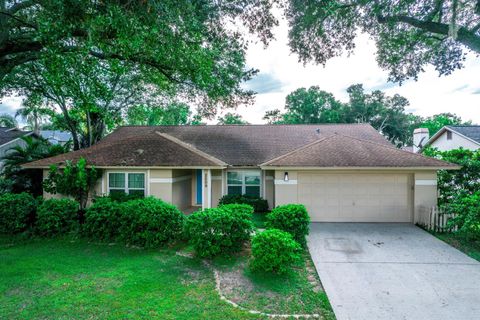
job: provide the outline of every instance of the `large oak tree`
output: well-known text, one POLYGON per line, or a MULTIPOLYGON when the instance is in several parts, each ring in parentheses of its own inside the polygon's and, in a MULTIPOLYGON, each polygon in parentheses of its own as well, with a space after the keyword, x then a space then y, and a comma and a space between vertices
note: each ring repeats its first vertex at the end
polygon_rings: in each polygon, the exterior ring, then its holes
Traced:
POLYGON ((355 47, 355 39, 361 31, 366 33, 375 40, 377 47, 377 61, 380 66, 389 71, 390 80, 401 82, 409 78, 416 78, 428 64, 432 64, 441 75, 445 75, 462 66, 467 49, 480 54, 480 0, 406 0, 402 1, 382 0, 287 0, 286 15, 290 25, 289 39, 292 51, 298 54, 301 61, 305 62, 312 61, 323 64, 329 59, 345 52, 351 53, 355 47))

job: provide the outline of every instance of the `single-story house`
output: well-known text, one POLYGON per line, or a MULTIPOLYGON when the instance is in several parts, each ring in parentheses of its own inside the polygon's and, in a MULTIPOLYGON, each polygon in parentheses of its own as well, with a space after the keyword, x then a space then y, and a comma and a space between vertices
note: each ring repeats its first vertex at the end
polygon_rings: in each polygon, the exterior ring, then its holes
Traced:
POLYGON ((26 168, 42 168, 46 174, 50 165, 64 165, 66 160, 76 161, 81 157, 86 158, 87 163, 103 170, 103 175, 96 187, 96 194, 106 194, 119 191, 157 197, 174 204, 183 210, 196 206, 207 208, 216 206, 224 194, 246 194, 260 196, 266 199, 271 207, 291 203, 300 203, 306 206, 313 221, 362 222, 414 222, 416 213, 423 206, 432 206, 437 204, 437 169, 459 169, 456 165, 398 149, 385 140, 374 128, 367 124, 334 124, 329 125, 257 125, 157 126, 127 126, 119 128, 92 147, 27 164, 26 168))
POLYGON ((461 147, 472 151, 480 148, 480 125, 448 125, 450 126, 445 126, 431 137, 429 137, 429 132, 427 128, 419 128, 414 130, 414 135, 413 137, 414 143, 413 152, 421 152, 422 149, 428 146, 434 147, 441 151, 447 151, 460 148, 461 147))

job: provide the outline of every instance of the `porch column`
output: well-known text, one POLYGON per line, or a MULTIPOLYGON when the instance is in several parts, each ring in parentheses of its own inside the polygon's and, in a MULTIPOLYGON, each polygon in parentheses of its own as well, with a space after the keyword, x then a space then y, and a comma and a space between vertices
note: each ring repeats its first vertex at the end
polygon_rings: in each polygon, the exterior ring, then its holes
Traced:
POLYGON ((204 180, 202 186, 202 200, 203 198, 202 205, 202 209, 209 208, 211 208, 211 196, 212 192, 211 187, 212 185, 211 180, 212 182, 211 175, 211 169, 202 169, 202 179, 204 180))

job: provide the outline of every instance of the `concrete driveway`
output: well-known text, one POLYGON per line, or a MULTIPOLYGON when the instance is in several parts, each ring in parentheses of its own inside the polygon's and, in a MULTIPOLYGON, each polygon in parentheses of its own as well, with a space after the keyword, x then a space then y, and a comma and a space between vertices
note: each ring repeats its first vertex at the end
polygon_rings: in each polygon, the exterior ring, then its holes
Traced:
POLYGON ((313 223, 308 238, 308 246, 319 275, 338 320, 349 319, 420 319, 424 320, 431 319, 439 320, 448 319, 480 319, 480 263, 476 261, 417 227, 410 224, 332 223, 313 223))

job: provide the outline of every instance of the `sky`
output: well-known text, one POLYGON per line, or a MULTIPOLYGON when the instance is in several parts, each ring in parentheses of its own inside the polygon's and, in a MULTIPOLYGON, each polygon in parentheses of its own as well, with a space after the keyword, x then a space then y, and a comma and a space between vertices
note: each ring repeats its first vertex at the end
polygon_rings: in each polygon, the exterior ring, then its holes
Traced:
MULTIPOLYGON (((318 86, 323 90, 333 93, 336 98, 342 101, 347 101, 346 88, 353 84, 362 83, 367 91, 378 89, 383 91, 390 95, 397 93, 407 98, 411 102, 406 111, 423 116, 428 116, 439 113, 448 112, 456 113, 465 121, 470 120, 474 123, 480 123, 480 58, 472 54, 468 55, 464 69, 456 70, 452 75, 439 77, 437 72, 432 67, 428 67, 424 73, 420 74, 419 79, 407 81, 401 86, 387 81, 388 73, 377 66, 375 55, 375 43, 366 35, 361 35, 357 38, 355 53, 349 56, 346 55, 329 60, 325 66, 299 63, 296 55, 291 53, 288 44, 288 28, 285 21, 281 20, 280 24, 274 31, 276 40, 272 41, 266 49, 262 43, 251 44, 247 53, 247 61, 248 67, 259 69, 258 75, 243 86, 257 92, 254 106, 240 107, 235 111, 242 115, 248 122, 253 124, 264 123, 263 117, 266 110, 278 108, 283 110, 286 95, 298 88, 314 86, 318 86)), ((14 113, 21 103, 21 97, 8 97, 2 99, 0 106, 0 113, 14 113)))
POLYGON ((266 110, 278 108, 283 110, 285 98, 290 92, 302 87, 318 86, 323 90, 333 93, 337 99, 346 102, 348 97, 346 91, 351 84, 362 83, 366 91, 381 90, 390 95, 397 93, 407 98, 411 104, 406 111, 423 116, 428 116, 439 113, 448 112, 456 113, 465 121, 470 120, 480 124, 480 58, 473 54, 469 54, 465 63, 465 68, 455 71, 452 75, 439 77, 437 72, 432 67, 428 67, 425 72, 420 75, 417 81, 412 80, 404 82, 402 86, 387 81, 388 73, 377 66, 375 53, 376 49, 375 43, 366 35, 360 34, 356 42, 356 49, 353 55, 346 55, 329 60, 325 66, 310 64, 304 65, 298 62, 298 57, 290 52, 288 45, 288 28, 285 22, 281 21, 280 26, 275 29, 275 40, 266 48, 260 43, 251 46, 247 53, 247 62, 248 66, 259 69, 258 75, 244 86, 257 92, 255 105, 246 107, 240 107, 236 110, 250 123, 263 123, 262 118, 266 110))

